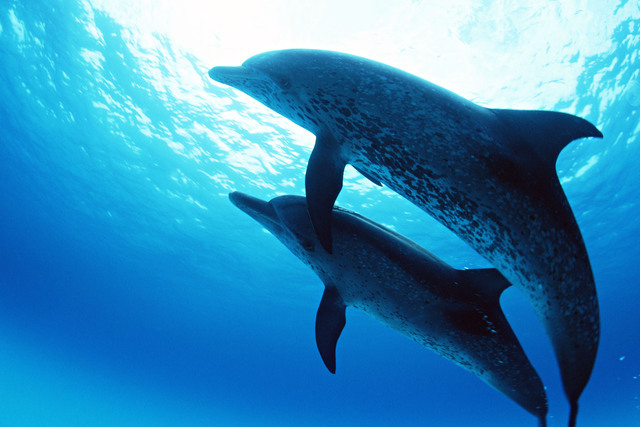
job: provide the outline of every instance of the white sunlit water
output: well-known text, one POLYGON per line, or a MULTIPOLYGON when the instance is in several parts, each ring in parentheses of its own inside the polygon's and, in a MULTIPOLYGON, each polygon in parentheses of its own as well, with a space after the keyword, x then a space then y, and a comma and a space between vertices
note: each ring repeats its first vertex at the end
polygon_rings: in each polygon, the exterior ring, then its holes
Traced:
MULTIPOLYGON (((572 142, 561 154, 556 168, 581 229, 592 261, 602 309, 602 342, 593 377, 581 400, 579 426, 640 424, 640 348, 638 344, 638 236, 640 101, 640 7, 635 1, 450 1, 353 1, 82 1, 24 2, 8 0, 0 5, 0 181, 2 261, 0 271, 1 400, 0 425, 356 425, 517 425, 536 422, 529 414, 464 371, 356 312, 351 312, 338 348, 338 374, 328 375, 315 349, 313 322, 322 288, 315 276, 272 237, 228 202, 227 193, 238 190, 263 198, 304 193, 304 171, 315 137, 242 93, 208 80, 207 69, 217 65, 237 65, 258 52, 293 47, 331 49, 368 57, 411 72, 487 107, 556 110, 581 115, 603 131, 605 139, 572 142)), ((409 236, 457 268, 487 266, 486 262, 434 220, 386 188, 379 189, 349 167, 338 202, 409 236)), ((509 289, 501 303, 548 390, 551 426, 565 425, 567 409, 550 346, 526 303, 509 289)))

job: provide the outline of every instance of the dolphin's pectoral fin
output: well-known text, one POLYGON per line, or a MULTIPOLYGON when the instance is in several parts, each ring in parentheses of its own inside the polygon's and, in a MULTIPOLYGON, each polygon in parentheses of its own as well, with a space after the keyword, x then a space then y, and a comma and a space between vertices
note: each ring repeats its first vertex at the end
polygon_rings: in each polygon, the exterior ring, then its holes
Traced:
POLYGON ((337 342, 344 327, 346 322, 346 306, 343 301, 336 288, 331 286, 327 286, 322 297, 317 313, 315 329, 317 346, 323 361, 331 373, 335 373, 336 367, 336 356, 335 354, 337 342))
POLYGON ((603 138, 602 134, 592 123, 573 115, 559 112, 547 111, 523 110, 491 109, 507 127, 513 142, 526 141, 542 160, 551 163, 555 170, 556 159, 564 147, 574 140, 587 137, 603 138))
POLYGON ((323 247, 328 253, 332 253, 331 215, 335 201, 342 187, 344 170, 346 163, 340 158, 338 145, 331 135, 319 134, 316 143, 309 160, 305 179, 307 203, 310 218, 316 233, 323 247))
POLYGON ((368 173, 357 167, 353 165, 351 166, 366 178, 374 184, 378 186, 382 186, 382 183, 377 179, 368 173))

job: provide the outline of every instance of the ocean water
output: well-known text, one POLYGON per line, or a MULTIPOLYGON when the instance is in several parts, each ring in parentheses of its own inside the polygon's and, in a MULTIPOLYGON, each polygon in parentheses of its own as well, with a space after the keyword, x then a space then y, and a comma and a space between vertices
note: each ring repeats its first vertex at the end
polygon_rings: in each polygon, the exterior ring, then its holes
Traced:
MULTIPOLYGON (((283 194, 304 194, 304 172, 314 137, 238 91, 209 81, 206 71, 214 65, 235 65, 261 51, 293 47, 326 48, 365 56, 405 69, 488 107, 546 109, 575 113, 593 122, 606 137, 573 142, 561 154, 556 167, 589 251, 601 305, 602 339, 592 378, 581 399, 579 426, 640 426, 640 245, 640 7, 637 1, 505 2, 501 1, 399 2, 278 1, 261 2, 1 0, 0 15, 0 426, 394 425, 473 426, 536 425, 533 416, 467 372, 355 310, 347 310, 347 324, 337 348, 337 374, 331 375, 322 364, 314 339, 315 312, 324 288, 318 278, 279 242, 229 202, 226 194, 235 189, 266 199, 283 194)), ((338 204, 359 212, 408 236, 457 268, 487 267, 488 263, 432 218, 385 188, 375 187, 349 167, 338 204)), ((548 390, 550 426, 566 425, 568 411, 550 344, 528 304, 514 288, 501 297, 502 306, 548 390)))

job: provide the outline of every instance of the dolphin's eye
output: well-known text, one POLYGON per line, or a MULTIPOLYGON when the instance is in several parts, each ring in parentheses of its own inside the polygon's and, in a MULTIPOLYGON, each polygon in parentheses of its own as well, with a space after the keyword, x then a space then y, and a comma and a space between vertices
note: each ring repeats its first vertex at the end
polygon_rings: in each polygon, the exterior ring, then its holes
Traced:
POLYGON ((308 252, 314 252, 315 248, 313 242, 310 240, 306 238, 301 236, 296 233, 296 237, 298 241, 298 242, 303 249, 308 252))
POLYGON ((302 242, 301 240, 302 247, 308 252, 312 252, 316 249, 315 248, 312 242, 307 240, 303 240, 302 242))
POLYGON ((277 83, 279 87, 283 90, 287 90, 291 88, 291 81, 287 78, 281 78, 277 83))

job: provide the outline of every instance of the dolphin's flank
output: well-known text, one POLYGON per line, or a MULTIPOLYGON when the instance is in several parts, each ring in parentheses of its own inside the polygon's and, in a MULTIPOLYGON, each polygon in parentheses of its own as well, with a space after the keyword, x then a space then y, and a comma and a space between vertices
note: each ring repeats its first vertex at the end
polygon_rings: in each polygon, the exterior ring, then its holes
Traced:
POLYGON ((325 284, 325 290, 317 313, 316 326, 316 342, 323 361, 331 373, 336 371, 335 346, 346 322, 345 307, 356 307, 383 323, 471 372, 510 398, 539 419, 541 425, 545 424, 547 409, 546 395, 540 378, 531 365, 499 306, 499 296, 510 285, 496 269, 456 270, 413 242, 355 213, 336 207, 333 212, 333 255, 324 251, 312 227, 303 196, 281 196, 268 202, 240 193, 230 193, 230 201, 264 226, 301 260, 312 268, 325 284))

